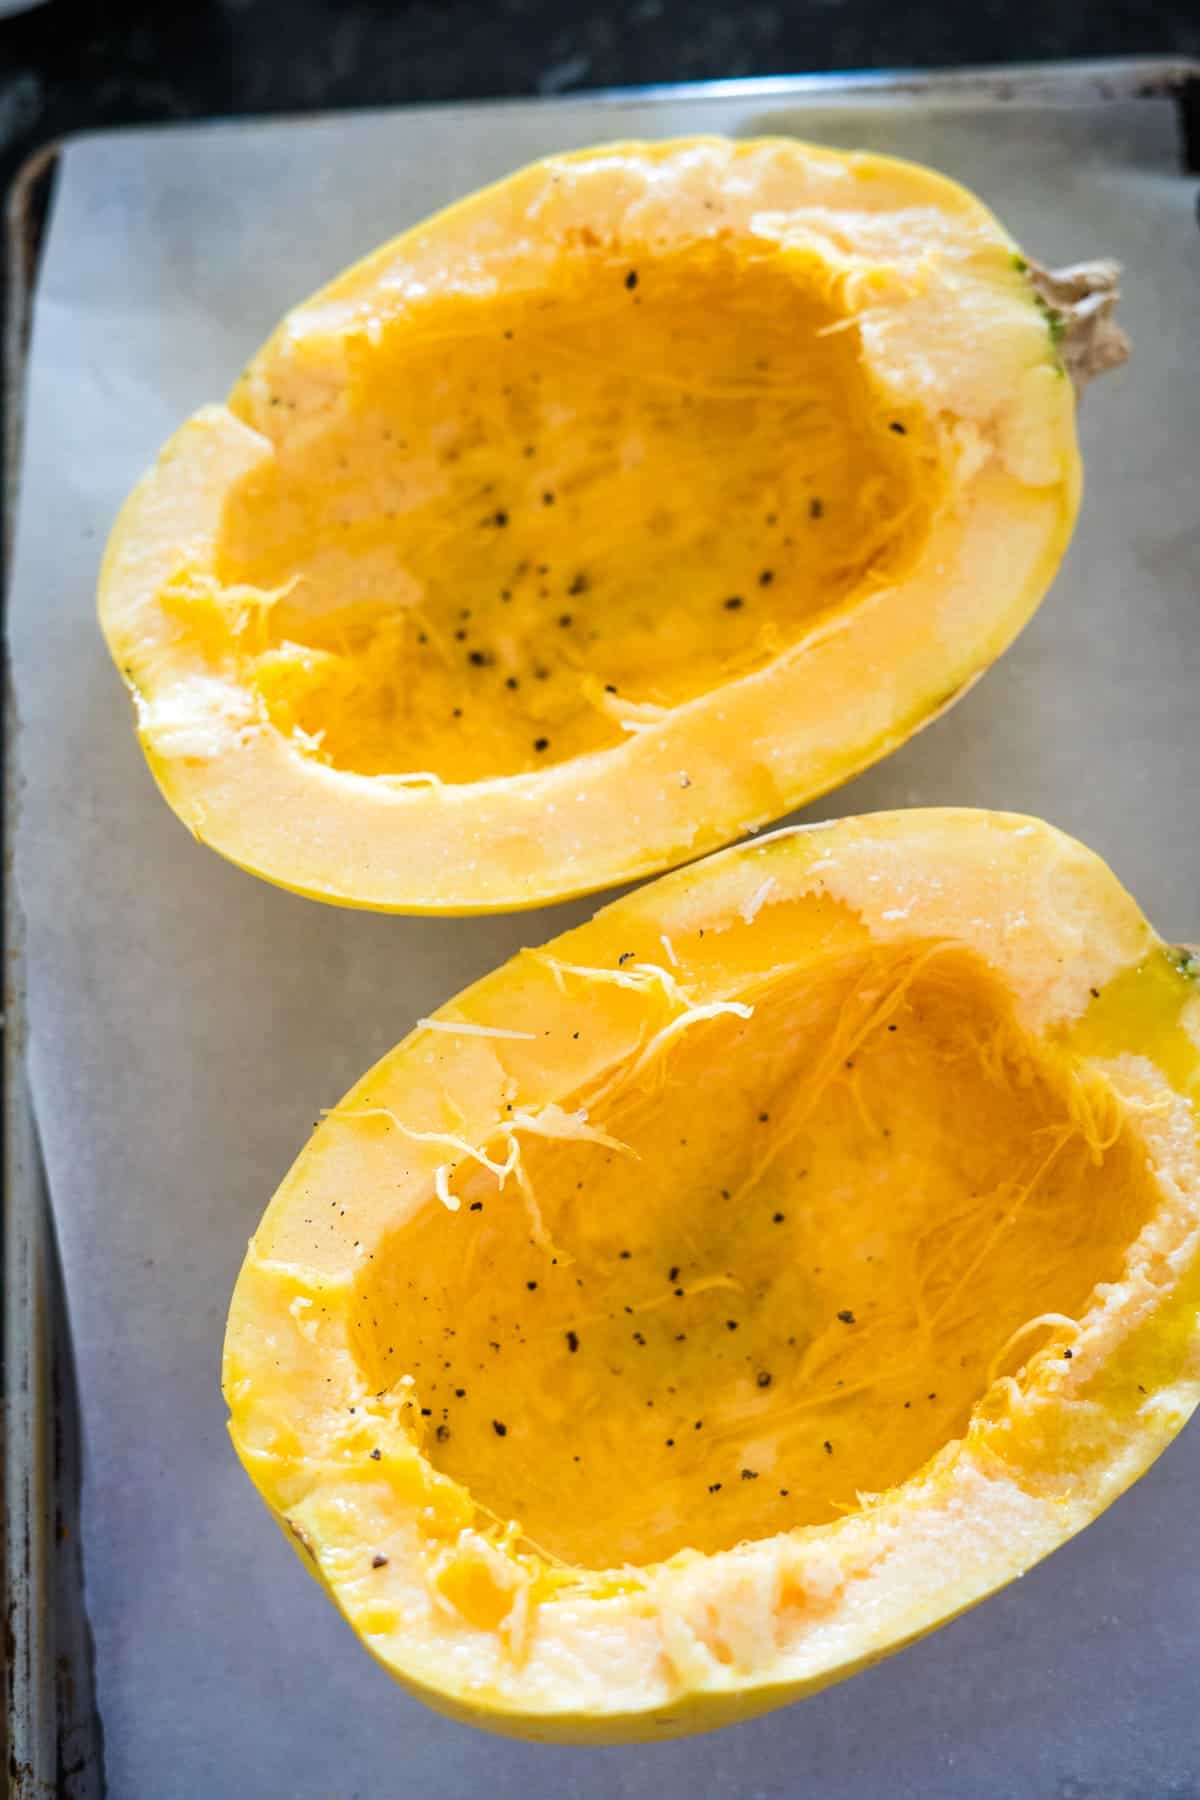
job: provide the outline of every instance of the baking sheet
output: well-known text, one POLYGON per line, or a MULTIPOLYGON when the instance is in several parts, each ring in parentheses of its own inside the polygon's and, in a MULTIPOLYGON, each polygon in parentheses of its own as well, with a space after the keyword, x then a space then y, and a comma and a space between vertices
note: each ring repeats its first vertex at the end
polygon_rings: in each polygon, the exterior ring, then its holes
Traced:
POLYGON ((493 1739, 439 1719, 392 1687, 298 1566, 228 1449, 217 1379, 225 1307, 247 1235, 315 1116, 421 1015, 511 952, 576 922, 594 902, 490 921, 418 921, 334 912, 251 881, 190 840, 155 793, 92 615, 97 560, 115 509, 162 439, 197 404, 220 395, 287 303, 434 206, 539 154, 624 134, 785 131, 927 159, 976 188, 1041 259, 1115 252, 1129 270, 1123 315, 1137 346, 1133 366, 1088 395, 1082 420, 1090 488, 1078 537, 1051 599, 1005 661, 946 719, 807 815, 946 801, 1042 812, 1108 857, 1168 937, 1200 929, 1200 844, 1192 772, 1200 742, 1200 510, 1197 505, 1199 235, 1168 98, 1037 106, 954 86, 932 108, 886 87, 843 97, 780 83, 736 89, 91 136, 66 145, 36 304, 21 507, 9 614, 21 775, 15 882, 26 916, 30 1073, 63 1256, 85 1429, 84 1554, 110 1794, 131 1800, 227 1794, 265 1799, 494 1796, 640 1800, 693 1793, 750 1800, 795 1794, 1081 1800, 1195 1794, 1200 1776, 1200 1430, 1193 1428, 1110 1515, 1007 1593, 903 1656, 799 1707, 706 1739, 631 1751, 545 1749, 493 1739))

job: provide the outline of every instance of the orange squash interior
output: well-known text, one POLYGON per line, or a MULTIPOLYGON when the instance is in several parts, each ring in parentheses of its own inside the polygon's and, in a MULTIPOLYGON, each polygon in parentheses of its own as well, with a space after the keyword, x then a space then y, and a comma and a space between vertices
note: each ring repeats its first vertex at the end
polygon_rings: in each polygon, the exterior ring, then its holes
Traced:
MULTIPOLYGON (((924 541, 941 484, 935 431, 905 408, 885 417, 862 366, 849 312, 792 271, 723 248, 689 245, 599 281, 584 261, 551 289, 447 302, 435 329, 385 333, 357 348, 347 374, 350 403, 294 437, 283 419, 273 460, 231 494, 217 548, 218 582, 280 596, 264 611, 249 671, 280 731, 301 731, 332 767, 366 775, 427 773, 462 784, 527 773, 623 743, 627 731, 755 670, 794 647, 815 619, 908 570, 924 541)), ((257 407, 234 403, 251 423, 257 407)))
POLYGON ((843 1516, 865 1494, 898 1487, 967 1426, 989 1383, 1058 1336, 1098 1283, 1113 1281, 1154 1204, 1141 1153, 1110 1116, 1098 1123, 1049 1059, 1013 1025, 1011 1006, 979 960, 932 946, 832 958, 815 979, 782 981, 744 1021, 728 1014, 696 1026, 678 1043, 663 1084, 616 1081, 606 1096, 603 1128, 628 1149, 533 1139, 521 1152, 549 1242, 530 1238, 522 1190, 475 1166, 454 1173, 465 1214, 449 1231, 443 1211, 424 1210, 386 1239, 359 1284, 351 1317, 364 1379, 384 1390, 408 1373, 430 1418, 429 1461, 552 1556, 589 1568, 657 1563, 685 1547, 706 1553, 843 1516))

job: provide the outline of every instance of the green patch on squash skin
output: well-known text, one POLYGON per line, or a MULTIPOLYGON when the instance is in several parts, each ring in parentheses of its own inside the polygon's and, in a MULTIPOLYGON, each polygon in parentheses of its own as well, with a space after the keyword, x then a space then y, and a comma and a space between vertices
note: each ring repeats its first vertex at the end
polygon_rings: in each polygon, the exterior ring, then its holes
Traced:
POLYGON ((1200 983, 1200 952, 1191 946, 1167 946, 1164 952, 1168 960, 1184 976, 1190 981, 1200 983))
POLYGON ((1106 1058, 1130 1053, 1144 1055, 1154 1062, 1179 1093, 1200 1101, 1200 1052, 1182 1023, 1183 1008, 1193 1001, 1200 982, 1200 955, 1188 947, 1159 946, 1145 960, 1117 976, 1100 990, 1094 990, 1087 1011, 1066 1036, 1071 1053, 1106 1058))
MULTIPOLYGON (((1067 332, 1067 323, 1062 313, 1052 306, 1037 290, 1036 286, 1030 282, 1034 300, 1042 317, 1046 327, 1051 349, 1053 366, 1058 375, 1065 376, 1066 369, 1059 351, 1067 332)), ((1021 266, 1023 270, 1029 266, 1022 261, 1021 266)))
POLYGON ((1018 274, 1024 276, 1033 299, 1045 321, 1052 349, 1055 353, 1054 361, 1058 373, 1066 373, 1057 352, 1067 333, 1067 322, 1062 313, 1050 304, 1039 290, 1031 272, 1027 259, 1019 253, 1013 253, 1010 259, 1011 266, 1018 274))

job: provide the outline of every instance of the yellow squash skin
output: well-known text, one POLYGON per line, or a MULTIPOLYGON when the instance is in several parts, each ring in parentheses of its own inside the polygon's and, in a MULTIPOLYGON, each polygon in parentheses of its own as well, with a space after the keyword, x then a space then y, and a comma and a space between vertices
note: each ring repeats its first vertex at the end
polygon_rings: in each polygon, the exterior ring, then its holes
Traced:
POLYGON ((1048 825, 1011 815, 936 810, 881 815, 779 834, 663 877, 540 950, 526 951, 423 1022, 322 1120, 266 1212, 236 1285, 223 1376, 235 1448, 260 1492, 365 1645, 408 1687, 461 1720, 536 1739, 588 1742, 659 1738, 738 1720, 836 1681, 941 1624, 1021 1573, 1084 1526, 1141 1474, 1185 1422, 1200 1395, 1200 964, 1163 944, 1104 864, 1048 825))
POLYGON ((396 911, 463 913, 527 907, 688 861, 834 786, 900 743, 974 682, 1030 617, 1064 555, 1081 489, 1072 392, 1031 278, 1009 235, 969 192, 914 164, 783 140, 613 144, 536 163, 391 242, 287 317, 222 405, 203 409, 181 428, 120 513, 102 569, 99 613, 151 767, 172 808, 197 836, 257 875, 325 901, 396 911))

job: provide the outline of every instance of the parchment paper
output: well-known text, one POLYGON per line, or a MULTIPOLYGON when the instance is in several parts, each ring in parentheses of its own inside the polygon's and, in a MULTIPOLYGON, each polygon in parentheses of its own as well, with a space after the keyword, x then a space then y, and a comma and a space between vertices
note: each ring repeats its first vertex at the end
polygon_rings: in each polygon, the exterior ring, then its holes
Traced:
POLYGON ((1194 1428, 1106 1518, 1007 1593, 903 1656, 797 1708, 707 1739, 630 1751, 529 1748, 446 1723, 401 1693, 357 1645, 272 1525, 227 1445, 217 1374, 226 1305, 247 1236, 317 1114, 415 1020, 500 959, 582 917, 592 903, 476 922, 391 919, 326 909, 252 881, 191 840, 154 791, 92 614, 97 561, 117 504, 166 436, 194 405, 220 396, 283 309, 352 259, 437 205, 535 155, 625 133, 783 130, 925 158, 976 187, 1043 260, 1112 252, 1124 259, 1135 363, 1086 397, 1083 424, 1090 482, 1080 533, 1052 597, 1014 650, 954 712, 877 769, 809 811, 813 816, 907 803, 965 802, 1033 810, 1078 833, 1113 863, 1167 936, 1200 934, 1200 486, 1200 238, 1166 100, 1052 111, 862 98, 842 106, 734 93, 629 103, 581 101, 96 136, 67 144, 38 294, 11 630, 22 782, 16 876, 28 926, 32 1077, 65 1267, 86 1434, 85 1564, 111 1795, 117 1800, 391 1800, 590 1800, 812 1796, 1099 1800, 1200 1794, 1200 1429, 1194 1428))

